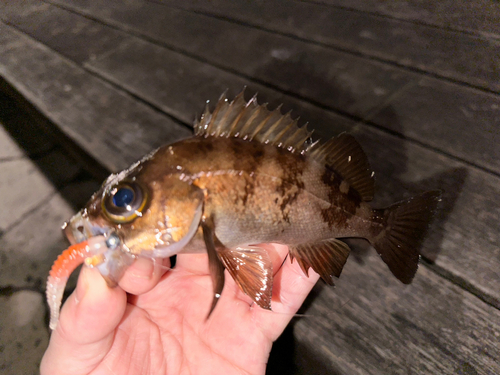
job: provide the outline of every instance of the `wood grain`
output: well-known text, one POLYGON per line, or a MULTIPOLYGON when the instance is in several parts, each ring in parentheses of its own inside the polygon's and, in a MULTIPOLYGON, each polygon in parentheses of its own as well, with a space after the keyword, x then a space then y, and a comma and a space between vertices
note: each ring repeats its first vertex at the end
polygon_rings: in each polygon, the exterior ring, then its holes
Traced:
POLYGON ((114 171, 122 169, 159 145, 177 140, 189 135, 190 131, 147 105, 140 102, 90 74, 70 61, 63 58, 49 49, 5 25, 0 25, 0 75, 19 90, 26 98, 52 121, 58 125, 66 135, 74 140, 110 170, 114 171))
POLYGON ((314 2, 319 2, 331 5, 344 7, 357 10, 364 12, 371 12, 396 18, 458 30, 496 36, 500 35, 500 4, 495 1, 471 0, 442 0, 437 2, 430 0, 397 0, 393 1, 375 0, 314 0, 314 2))
MULTIPOLYGON (((111 1, 97 0, 83 6, 79 0, 57 0, 56 2, 75 10, 173 49, 183 52, 203 61, 292 94, 356 119, 367 119, 377 126, 386 128, 479 166, 500 174, 500 149, 497 145, 499 132, 495 130, 500 117, 500 96, 438 79, 321 46, 315 45, 269 32, 197 14, 188 13, 151 3, 145 3, 134 0, 126 3, 111 1), (423 116, 421 121, 407 109, 415 107, 415 92, 424 79, 427 86, 432 86, 419 102, 419 111, 423 116), (480 147, 471 146, 467 138, 455 135, 458 129, 466 129, 471 139, 481 139, 480 147), (388 120, 374 115, 385 106, 397 115, 388 120), (485 137, 483 126, 489 127, 491 136, 485 137), (438 95, 442 91, 448 91, 450 95, 438 95), (432 100, 426 100, 427 96, 432 96, 432 100)), ((491 53, 478 60, 489 61, 500 54, 491 53)), ((446 54, 440 57, 444 60, 455 60, 446 54)), ((493 71, 500 66, 493 64, 493 71)), ((490 82, 500 82, 495 78, 490 82)), ((466 54, 467 58, 476 61, 466 54)))
POLYGON ((419 271, 412 285, 405 287, 390 282, 383 275, 387 271, 378 256, 372 253, 364 259, 364 264, 360 265, 349 260, 335 289, 320 284, 316 286, 314 302, 304 311, 305 317, 299 319, 294 326, 295 346, 308 348, 309 354, 303 358, 303 352, 296 351, 299 373, 310 374, 495 374, 500 372, 500 353, 497 347, 500 336, 500 312, 423 267, 419 271), (322 366, 315 366, 311 358, 322 366))
POLYGON ((312 41, 344 50, 393 63, 413 69, 424 71, 499 92, 500 88, 500 39, 486 35, 472 35, 461 32, 424 25, 339 7, 331 7, 311 2, 291 1, 284 3, 277 0, 262 2, 236 2, 228 0, 205 1, 157 0, 163 4, 188 9, 224 18, 312 41))
POLYGON ((317 99, 328 106, 333 104, 343 111, 360 117, 383 103, 390 94, 408 82, 404 74, 395 73, 391 68, 373 64, 364 59, 333 51, 263 31, 151 3, 137 1, 129 2, 125 5, 118 1, 104 2, 95 1, 84 7, 77 1, 58 1, 60 5, 68 6, 77 11, 118 27, 126 31, 133 31, 162 44, 193 54, 214 65, 239 72, 249 77, 255 78, 278 85, 284 89, 317 99), (318 82, 322 82, 323 86, 318 87, 318 82), (341 93, 350 93, 351 97, 341 93), (303 71, 301 75, 296 71, 303 71))
MULTIPOLYGON (((0 239, 0 244, 2 251, 0 266, 0 285, 2 286, 38 288, 45 288, 46 280, 52 264, 59 254, 68 246, 68 241, 62 236, 61 225, 73 215, 74 211, 62 197, 57 195, 53 195, 45 198, 42 205, 28 215, 24 215, 21 221, 7 232, 0 239)), ((30 185, 32 194, 34 193, 33 187, 38 182, 33 178, 30 185)))
POLYGON ((76 62, 81 63, 114 48, 119 41, 122 34, 112 28, 101 25, 96 26, 76 14, 69 12, 63 12, 59 9, 49 4, 38 1, 31 1, 14 0, 0 4, 0 16, 7 23, 39 38, 42 43, 49 45, 56 51, 76 62))

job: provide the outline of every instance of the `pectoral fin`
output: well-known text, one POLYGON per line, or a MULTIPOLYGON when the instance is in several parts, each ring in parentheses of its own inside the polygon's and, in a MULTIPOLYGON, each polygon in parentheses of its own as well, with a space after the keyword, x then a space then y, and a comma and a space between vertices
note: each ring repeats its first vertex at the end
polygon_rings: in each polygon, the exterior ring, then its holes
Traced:
POLYGON ((224 248, 215 235, 212 222, 211 221, 202 222, 203 235, 208 255, 210 273, 212 278, 214 294, 212 305, 208 314, 207 318, 210 316, 216 305, 221 295, 224 285, 225 280, 224 277, 224 266, 219 258, 217 248, 220 250, 224 248))
POLYGON ((266 250, 258 247, 252 247, 244 248, 238 247, 234 249, 229 249, 225 248, 219 251, 219 255, 223 263, 231 275, 242 291, 253 299, 256 304, 265 309, 271 310, 271 304, 273 277, 272 264, 271 260, 266 250))
POLYGON ((290 253, 292 260, 295 258, 306 275, 308 275, 308 269, 311 268, 320 275, 325 282, 330 285, 334 285, 331 275, 339 277, 350 252, 350 249, 347 244, 342 241, 335 239, 330 239, 318 243, 310 244, 305 244, 299 245, 294 248, 290 247, 290 253))

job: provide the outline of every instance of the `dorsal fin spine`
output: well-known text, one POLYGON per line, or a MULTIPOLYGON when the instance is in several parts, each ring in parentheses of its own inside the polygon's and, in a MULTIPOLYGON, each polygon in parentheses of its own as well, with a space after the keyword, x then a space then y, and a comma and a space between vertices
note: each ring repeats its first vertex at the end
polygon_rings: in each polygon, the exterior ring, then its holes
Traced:
POLYGON ((227 98, 226 97, 226 91, 220 96, 218 104, 214 110, 213 114, 212 112, 211 118, 206 130, 206 134, 211 135, 213 135, 212 127, 214 127, 215 120, 217 117, 217 115, 222 107, 224 102, 226 102, 227 98))
MULTIPOLYGON (((296 131, 293 134, 289 139, 290 146, 292 147, 293 151, 295 151, 295 146, 298 142, 299 137, 301 137, 302 132, 303 134, 303 129, 297 127, 296 131)), ((295 126, 297 126, 298 118, 293 122, 295 126)))
MULTIPOLYGON (((288 125, 285 126, 281 132, 277 134, 274 140, 274 143, 277 144, 282 137, 294 126, 294 122, 292 121, 290 121, 288 125)), ((281 121, 285 119, 291 118, 289 114, 291 113, 289 112, 279 120, 281 121)))
MULTIPOLYGON (((266 124, 273 114, 273 112, 269 111, 269 112, 265 118, 257 125, 250 136, 250 139, 252 139, 258 134, 259 134, 264 127, 265 123, 266 124)), ((267 110, 267 103, 266 103, 262 105, 262 109, 267 110)))
POLYGON ((311 142, 309 146, 306 148, 304 152, 309 152, 310 150, 316 148, 320 141, 318 138, 316 141, 311 142))
POLYGON ((255 108, 255 111, 245 123, 240 130, 240 135, 245 135, 252 124, 252 123, 258 116, 261 110, 261 107, 259 106, 255 108))
POLYGON ((307 129, 308 123, 305 123, 301 129, 305 129, 307 133, 300 139, 297 142, 295 148, 298 148, 311 138, 312 134, 313 134, 314 130, 307 132, 307 129))
POLYGON ((203 134, 206 130, 207 129, 207 125, 203 126, 202 124, 205 122, 206 118, 210 117, 211 115, 208 103, 208 100, 205 106, 204 111, 200 118, 200 120, 194 124, 195 134, 195 135, 199 135, 203 134))
POLYGON ((235 135, 237 126, 239 122, 246 112, 248 108, 248 106, 244 106, 240 112, 235 118, 231 124, 230 127, 230 131, 228 135, 228 136, 235 135))
MULTIPOLYGON (((276 122, 275 122, 269 126, 267 130, 263 133, 262 138, 266 141, 270 141, 269 137, 275 129, 279 128, 285 118, 285 116, 281 115, 276 122)), ((281 114, 280 109, 282 105, 281 105, 272 112, 269 114, 268 118, 275 114, 281 114)), ((277 136, 271 141, 275 144, 277 140, 277 136)))
MULTIPOLYGON (((214 133, 214 136, 220 136, 224 135, 225 132, 220 128, 222 127, 216 127, 216 129, 214 133)), ((219 121, 221 123, 222 123, 227 120, 228 117, 230 112, 226 110, 223 116, 219 121)))

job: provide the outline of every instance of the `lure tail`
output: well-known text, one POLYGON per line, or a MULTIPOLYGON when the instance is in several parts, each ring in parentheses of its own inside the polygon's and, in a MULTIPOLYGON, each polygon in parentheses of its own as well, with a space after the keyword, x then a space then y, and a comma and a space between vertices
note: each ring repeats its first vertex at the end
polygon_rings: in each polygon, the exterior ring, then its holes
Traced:
POLYGON ((54 263, 49 274, 47 281, 46 295, 48 304, 50 309, 50 329, 54 330, 57 326, 62 299, 65 287, 68 279, 72 272, 81 264, 85 261, 88 265, 93 266, 100 262, 100 258, 104 252, 108 249, 103 236, 92 237, 89 241, 85 241, 71 246, 60 255, 54 263))
POLYGON ((411 283, 417 271, 420 255, 419 251, 430 223, 433 217, 441 195, 441 191, 430 191, 395 204, 385 209, 374 210, 373 217, 374 224, 371 229, 370 241, 383 260, 388 266, 391 271, 399 280, 405 284, 411 283))

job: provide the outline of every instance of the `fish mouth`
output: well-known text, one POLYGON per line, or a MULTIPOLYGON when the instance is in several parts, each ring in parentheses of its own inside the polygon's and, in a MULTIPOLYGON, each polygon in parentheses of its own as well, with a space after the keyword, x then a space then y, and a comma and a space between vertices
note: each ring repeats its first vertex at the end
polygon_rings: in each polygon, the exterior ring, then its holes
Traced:
POLYGON ((108 235, 110 231, 110 228, 102 227, 98 225, 93 224, 87 217, 86 213, 82 210, 76 214, 68 221, 63 224, 62 229, 69 242, 73 245, 80 243, 89 239, 96 236, 103 235, 108 235))
POLYGON ((98 256, 89 255, 89 261, 85 260, 86 264, 92 267, 96 267, 107 282, 108 286, 112 287, 116 286, 127 268, 131 265, 135 257, 128 252, 126 247, 116 231, 108 226, 101 226, 88 219, 85 209, 73 216, 69 221, 65 222, 62 229, 72 246, 88 240, 88 247, 95 252, 98 256))

